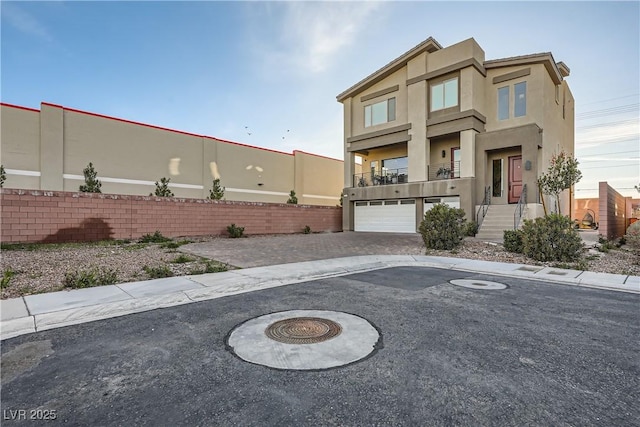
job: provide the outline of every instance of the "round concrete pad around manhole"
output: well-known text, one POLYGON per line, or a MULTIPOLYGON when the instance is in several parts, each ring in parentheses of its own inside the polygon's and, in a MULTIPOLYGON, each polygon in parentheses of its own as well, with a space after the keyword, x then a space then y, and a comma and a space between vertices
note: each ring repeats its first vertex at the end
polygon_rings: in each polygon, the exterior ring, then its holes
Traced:
POLYGON ((356 362, 368 356, 378 348, 381 338, 376 328, 362 317, 342 312, 315 310, 292 310, 264 315, 247 321, 235 327, 227 337, 227 345, 234 354, 245 361, 278 369, 295 370, 317 370, 337 367, 356 362))
POLYGON ((505 289, 509 286, 498 282, 470 279, 457 279, 455 280, 450 280, 451 284, 468 288, 472 289, 489 290, 500 290, 505 289))

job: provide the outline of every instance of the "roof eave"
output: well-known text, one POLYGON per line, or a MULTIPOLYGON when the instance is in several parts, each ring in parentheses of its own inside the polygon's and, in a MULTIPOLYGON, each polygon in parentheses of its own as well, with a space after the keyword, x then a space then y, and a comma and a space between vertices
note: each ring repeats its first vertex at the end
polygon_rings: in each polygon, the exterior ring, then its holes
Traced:
MULTIPOLYGON (((505 58, 485 61, 484 66, 487 69, 498 68, 530 64, 543 64, 547 70, 551 78, 555 84, 560 84, 563 79, 563 73, 554 60, 553 55, 549 52, 536 54, 505 58)), ((568 77, 568 67, 563 63, 558 63, 563 65, 567 72, 568 77)))
POLYGON ((395 72, 407 64, 413 58, 425 51, 431 53, 444 48, 432 37, 430 37, 384 66, 341 93, 336 97, 339 102, 341 102, 357 93, 362 91, 395 72))

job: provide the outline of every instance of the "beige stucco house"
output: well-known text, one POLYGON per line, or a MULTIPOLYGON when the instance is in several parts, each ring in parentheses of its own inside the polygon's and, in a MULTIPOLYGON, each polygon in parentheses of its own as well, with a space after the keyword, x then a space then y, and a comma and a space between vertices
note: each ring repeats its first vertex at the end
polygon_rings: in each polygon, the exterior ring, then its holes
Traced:
POLYGON ((298 151, 287 153, 122 119, 42 102, 40 110, 2 103, 0 107, 0 161, 6 169, 7 179, 4 186, 8 188, 51 191, 77 191, 84 182, 83 169, 92 161, 102 183, 102 193, 146 196, 155 191, 155 182, 164 177, 171 179, 169 187, 177 198, 207 198, 214 178, 219 178, 225 189, 225 200, 236 201, 286 203, 291 190, 295 191, 300 204, 336 206, 339 202, 342 190, 343 161, 298 151))
MULTIPOLYGON (((562 151, 574 156, 574 100, 565 79, 570 73, 565 63, 555 61, 551 53, 541 53, 486 61, 484 51, 473 38, 444 48, 431 37, 336 96, 344 107, 344 150, 345 156, 343 202, 343 226, 344 230, 415 232, 424 214, 433 204, 442 202, 464 209, 467 219, 481 223, 479 237, 501 237, 503 229, 512 229, 521 219, 540 216, 543 210, 536 182, 539 175, 546 171, 553 154, 562 151)), ((570 212, 570 191, 562 199, 562 212, 570 212)), ((546 199, 548 208, 554 200, 546 199)))

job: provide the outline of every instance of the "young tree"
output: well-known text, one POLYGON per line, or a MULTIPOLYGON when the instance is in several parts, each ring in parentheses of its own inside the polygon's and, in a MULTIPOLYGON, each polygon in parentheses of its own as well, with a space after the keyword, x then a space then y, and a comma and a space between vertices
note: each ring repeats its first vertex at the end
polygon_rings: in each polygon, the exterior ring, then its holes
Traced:
POLYGON ((161 178, 160 183, 156 181, 155 184, 156 185, 155 196, 162 197, 172 197, 174 196, 173 192, 169 189, 168 185, 170 181, 170 178, 166 178, 165 177, 161 178))
POLYGON ((80 192, 95 193, 101 193, 101 182, 97 178, 97 173, 94 168, 91 162, 87 166, 83 171, 85 181, 85 185, 80 185, 79 190, 80 192))
POLYGON ((288 201, 287 199, 287 204, 298 204, 298 200, 296 194, 294 190, 291 190, 290 193, 288 201))
POLYGON ((3 188, 4 183, 6 180, 6 174, 5 169, 3 165, 0 165, 0 188, 3 188))
POLYGON ((219 200, 223 198, 224 196, 225 190, 226 188, 221 186, 220 184, 220 180, 221 179, 217 178, 213 180, 213 186, 211 190, 210 189, 209 197, 207 198, 214 200, 219 200))
POLYGON ((570 188, 581 180, 582 174, 578 168, 579 162, 574 158, 569 156, 563 151, 558 154, 553 156, 547 172, 538 178, 538 184, 543 194, 554 196, 556 200, 558 210, 558 214, 561 214, 560 209, 560 202, 559 195, 565 190, 570 188))

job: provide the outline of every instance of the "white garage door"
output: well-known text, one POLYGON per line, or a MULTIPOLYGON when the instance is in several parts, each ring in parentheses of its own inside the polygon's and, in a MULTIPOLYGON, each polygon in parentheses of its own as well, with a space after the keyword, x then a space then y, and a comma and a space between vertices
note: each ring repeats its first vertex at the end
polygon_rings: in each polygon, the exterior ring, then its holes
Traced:
POLYGON ((416 213, 415 200, 386 200, 384 201, 356 202, 354 212, 354 231, 381 232, 416 233, 416 213))
POLYGON ((443 203, 448 206, 454 208, 460 208, 460 198, 458 195, 453 197, 442 197, 428 198, 424 199, 424 213, 431 209, 436 204, 443 203))

